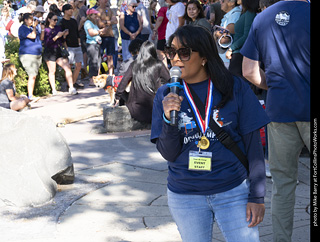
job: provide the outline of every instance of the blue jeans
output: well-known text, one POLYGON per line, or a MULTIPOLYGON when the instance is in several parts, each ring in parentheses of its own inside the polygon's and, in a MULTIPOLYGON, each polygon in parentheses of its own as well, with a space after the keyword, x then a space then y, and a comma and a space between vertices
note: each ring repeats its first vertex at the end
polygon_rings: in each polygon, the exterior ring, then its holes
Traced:
POLYGON ((235 241, 236 242, 254 242, 259 241, 259 235, 258 226, 251 228, 247 226, 251 223, 246 221, 246 208, 249 191, 249 185, 246 179, 242 184, 228 191, 212 195, 193 195, 172 193, 168 188, 168 203, 171 214, 177 225, 183 242, 211 242, 212 240, 213 223, 216 221, 227 242, 235 241))
POLYGON ((122 39, 122 53, 123 61, 125 61, 132 57, 131 53, 129 51, 129 46, 131 42, 131 40, 126 40, 122 39))

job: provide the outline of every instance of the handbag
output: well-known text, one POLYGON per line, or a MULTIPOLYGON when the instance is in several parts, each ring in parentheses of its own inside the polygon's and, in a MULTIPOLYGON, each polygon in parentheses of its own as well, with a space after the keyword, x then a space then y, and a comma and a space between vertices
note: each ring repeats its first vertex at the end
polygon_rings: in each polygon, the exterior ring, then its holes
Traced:
POLYGON ((69 54, 69 53, 65 46, 63 46, 59 45, 60 50, 62 58, 63 57, 64 58, 68 58, 69 54))

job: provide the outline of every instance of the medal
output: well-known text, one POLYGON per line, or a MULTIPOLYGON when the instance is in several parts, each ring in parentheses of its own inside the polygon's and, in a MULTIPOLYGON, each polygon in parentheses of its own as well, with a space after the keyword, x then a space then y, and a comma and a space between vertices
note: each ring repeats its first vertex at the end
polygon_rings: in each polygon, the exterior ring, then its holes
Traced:
POLYGON ((210 145, 210 143, 208 139, 205 135, 206 132, 209 125, 212 108, 213 102, 213 97, 212 93, 213 89, 213 85, 210 79, 209 78, 208 85, 207 98, 205 108, 205 117, 204 121, 195 103, 190 90, 186 82, 183 79, 183 86, 186 97, 191 107, 197 122, 199 128, 203 135, 196 146, 200 149, 208 149, 210 145))
POLYGON ((210 142, 207 137, 203 135, 197 145, 197 146, 199 149, 203 149, 204 150, 209 148, 210 144, 210 142))

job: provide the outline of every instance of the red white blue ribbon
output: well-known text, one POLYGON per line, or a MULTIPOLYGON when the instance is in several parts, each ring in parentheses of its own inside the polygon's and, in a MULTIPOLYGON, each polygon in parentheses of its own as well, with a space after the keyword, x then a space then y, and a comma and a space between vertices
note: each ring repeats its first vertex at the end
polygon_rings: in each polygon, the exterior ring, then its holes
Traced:
POLYGON ((192 95, 188 86, 186 82, 183 79, 183 88, 187 99, 194 113, 197 120, 196 120, 201 130, 200 130, 204 136, 209 126, 210 118, 212 109, 213 101, 213 84, 211 80, 209 78, 207 92, 207 96, 205 108, 205 120, 203 120, 199 111, 193 99, 192 95))

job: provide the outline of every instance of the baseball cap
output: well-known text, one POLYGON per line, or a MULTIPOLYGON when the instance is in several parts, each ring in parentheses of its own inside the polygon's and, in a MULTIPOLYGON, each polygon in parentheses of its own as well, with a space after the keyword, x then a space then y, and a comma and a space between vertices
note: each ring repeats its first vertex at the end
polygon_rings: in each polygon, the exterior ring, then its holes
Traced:
POLYGON ((96 10, 97 9, 91 8, 87 10, 86 13, 88 15, 93 14, 97 14, 100 12, 96 10))
POLYGON ((38 7, 37 5, 34 11, 37 12, 45 13, 45 11, 42 5, 38 5, 38 7))

